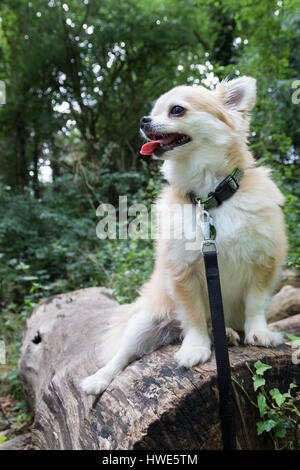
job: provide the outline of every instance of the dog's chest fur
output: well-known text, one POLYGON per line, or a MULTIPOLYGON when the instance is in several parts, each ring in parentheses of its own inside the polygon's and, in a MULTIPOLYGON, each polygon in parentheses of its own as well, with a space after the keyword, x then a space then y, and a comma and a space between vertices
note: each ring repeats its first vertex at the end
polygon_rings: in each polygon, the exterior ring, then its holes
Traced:
MULTIPOLYGON (((255 179, 250 175, 253 181, 249 185, 249 174, 242 183, 241 187, 233 196, 217 208, 210 211, 216 230, 216 240, 219 251, 218 260, 222 287, 225 315, 230 317, 237 304, 242 309, 242 294, 253 281, 259 269, 267 265, 274 251, 274 239, 277 230, 282 224, 280 209, 278 205, 283 201, 281 194, 269 177, 265 169, 260 168, 254 170, 257 174, 255 179), (260 197, 263 191, 265 197, 260 197)), ((164 191, 160 200, 157 205, 160 224, 160 236, 163 240, 158 243, 165 243, 164 255, 171 263, 174 269, 167 273, 167 277, 178 276, 194 267, 200 275, 200 282, 205 283, 203 258, 200 251, 203 237, 200 208, 192 205, 189 200, 171 187, 167 187, 164 191)), ((171 278, 168 282, 169 291, 172 297, 171 278)))

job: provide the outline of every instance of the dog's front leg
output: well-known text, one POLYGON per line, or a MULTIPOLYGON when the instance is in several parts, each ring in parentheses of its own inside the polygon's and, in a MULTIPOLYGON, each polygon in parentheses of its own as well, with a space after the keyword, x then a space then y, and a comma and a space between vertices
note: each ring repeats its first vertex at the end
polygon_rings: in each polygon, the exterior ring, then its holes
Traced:
POLYGON ((211 341, 209 336, 206 318, 205 314, 206 308, 198 282, 190 276, 183 280, 174 282, 174 288, 179 308, 179 317, 182 325, 184 338, 181 346, 174 356, 179 366, 191 367, 199 363, 204 363, 210 358, 211 352, 211 341))
POLYGON ((244 327, 245 333, 245 343, 260 346, 277 346, 283 342, 283 337, 282 333, 273 331, 270 330, 267 324, 265 312, 266 306, 270 298, 270 295, 269 291, 261 291, 250 286, 245 298, 245 323, 244 327))
POLYGON ((211 354, 211 343, 210 339, 208 335, 203 333, 203 329, 197 325, 186 324, 184 327, 184 338, 181 346, 179 350, 174 354, 174 358, 175 358, 179 366, 183 366, 188 368, 193 366, 199 363, 204 363, 210 358, 211 354))

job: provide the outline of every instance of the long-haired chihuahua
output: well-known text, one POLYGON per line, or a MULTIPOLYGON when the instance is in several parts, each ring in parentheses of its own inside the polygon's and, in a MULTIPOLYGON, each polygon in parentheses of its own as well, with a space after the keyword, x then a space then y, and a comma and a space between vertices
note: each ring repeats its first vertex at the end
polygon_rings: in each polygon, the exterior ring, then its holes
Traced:
POLYGON ((239 332, 244 332, 244 343, 265 346, 278 346, 282 341, 282 334, 269 329, 266 319, 265 310, 281 266, 286 257, 286 239, 283 215, 280 207, 284 202, 284 198, 270 177, 270 170, 264 167, 255 167, 255 161, 247 146, 247 138, 249 130, 249 112, 255 104, 256 94, 256 81, 248 76, 220 82, 214 91, 200 86, 180 86, 172 89, 157 100, 150 115, 141 118, 141 132, 146 141, 140 152, 163 160, 162 173, 168 183, 156 202, 157 217, 159 221, 159 234, 156 246, 155 268, 150 279, 142 288, 139 296, 132 304, 120 306, 112 315, 107 328, 99 340, 99 371, 81 381, 81 387, 87 394, 98 394, 104 391, 116 375, 133 360, 181 337, 182 343, 175 355, 179 366, 190 367, 208 360, 211 354, 210 315, 203 257, 200 250, 203 239, 203 231, 201 222, 202 206, 193 204, 191 193, 201 199, 210 198, 216 188, 227 176, 238 172, 240 179, 236 182, 238 189, 224 201, 217 201, 208 212, 214 221, 225 319, 229 344, 237 344, 240 340, 239 332))

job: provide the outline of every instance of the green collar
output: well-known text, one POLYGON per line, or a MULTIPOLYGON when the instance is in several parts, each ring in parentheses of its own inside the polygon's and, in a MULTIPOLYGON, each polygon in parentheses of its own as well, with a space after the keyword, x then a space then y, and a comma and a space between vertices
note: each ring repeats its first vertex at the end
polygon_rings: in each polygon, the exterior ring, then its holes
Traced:
POLYGON ((192 203, 196 205, 202 204, 205 210, 213 209, 217 207, 225 200, 229 198, 236 192, 239 187, 239 184, 244 174, 244 170, 239 169, 235 168, 230 175, 229 175, 217 186, 213 192, 210 192, 206 198, 201 198, 192 192, 189 195, 192 203))

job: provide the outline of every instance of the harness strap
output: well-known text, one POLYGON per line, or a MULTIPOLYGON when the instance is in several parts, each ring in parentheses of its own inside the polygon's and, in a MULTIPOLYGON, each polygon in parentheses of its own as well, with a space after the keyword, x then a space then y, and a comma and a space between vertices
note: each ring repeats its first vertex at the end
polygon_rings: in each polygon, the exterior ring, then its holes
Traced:
POLYGON ((220 417, 221 423, 223 446, 223 450, 236 450, 235 406, 235 402, 231 380, 231 376, 224 316, 220 281, 217 257, 217 252, 214 248, 213 250, 203 250, 208 292, 212 323, 217 371, 219 394, 220 417))

